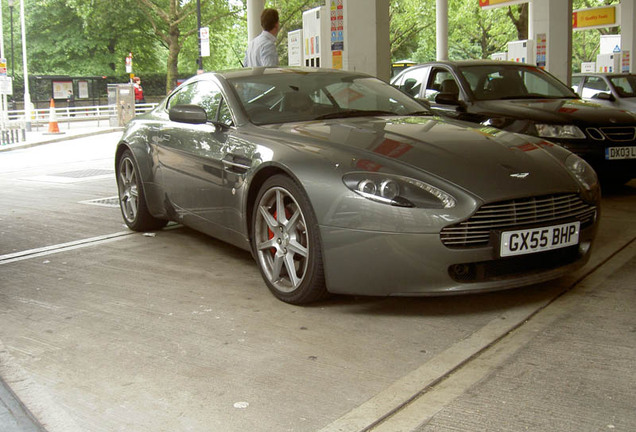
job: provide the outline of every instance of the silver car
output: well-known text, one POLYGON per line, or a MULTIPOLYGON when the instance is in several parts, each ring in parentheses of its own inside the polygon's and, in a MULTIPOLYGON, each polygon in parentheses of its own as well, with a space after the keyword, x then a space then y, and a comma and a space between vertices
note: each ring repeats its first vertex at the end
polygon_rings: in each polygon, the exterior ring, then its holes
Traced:
POLYGON ((431 116, 418 102, 381 80, 360 73, 311 69, 261 68, 202 74, 190 79, 172 92, 156 109, 131 121, 116 149, 115 162, 122 216, 132 230, 159 229, 173 220, 252 252, 270 292, 285 302, 300 304, 322 299, 331 293, 383 296, 437 295, 488 291, 528 285, 557 278, 584 264, 589 257, 599 218, 599 185, 594 171, 578 156, 545 140, 431 116))
POLYGON ((572 75, 572 87, 575 92, 584 99, 588 99, 601 104, 610 106, 632 112, 636 112, 636 75, 625 73, 580 73, 572 75))

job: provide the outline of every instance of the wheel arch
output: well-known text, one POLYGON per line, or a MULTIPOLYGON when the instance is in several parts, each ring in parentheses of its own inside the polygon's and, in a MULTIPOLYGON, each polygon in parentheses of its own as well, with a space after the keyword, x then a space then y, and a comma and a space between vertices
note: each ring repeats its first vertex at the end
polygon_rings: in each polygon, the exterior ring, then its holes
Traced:
POLYGON ((148 162, 143 162, 143 158, 140 158, 138 154, 139 151, 136 147, 123 139, 117 146, 115 154, 115 172, 118 176, 118 167, 121 157, 126 151, 130 152, 139 171, 140 171, 141 183, 148 208, 151 214, 155 217, 165 219, 169 219, 169 215, 162 203, 162 194, 156 181, 155 181, 152 168, 148 162))
POLYGON ((249 189, 247 194, 245 208, 245 215, 246 231, 251 244, 253 233, 252 220, 257 196, 262 186, 267 179, 275 175, 282 174, 291 178, 302 187, 301 182, 287 169, 278 165, 269 165, 262 168, 255 174, 250 183, 249 189))

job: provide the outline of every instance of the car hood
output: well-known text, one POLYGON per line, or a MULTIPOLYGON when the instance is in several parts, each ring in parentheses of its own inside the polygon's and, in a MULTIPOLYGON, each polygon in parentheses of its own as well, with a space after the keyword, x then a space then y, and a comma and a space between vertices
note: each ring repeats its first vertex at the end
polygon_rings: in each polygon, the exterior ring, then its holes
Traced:
POLYGON ((620 98, 617 102, 617 106, 621 109, 628 110, 626 111, 631 111, 632 113, 636 112, 636 97, 630 97, 628 98, 620 98))
POLYGON ((537 122, 544 122, 554 124, 598 125, 596 126, 609 125, 615 126, 622 124, 636 125, 636 117, 623 110, 584 100, 574 99, 534 99, 530 100, 507 100, 483 101, 475 102, 468 110, 489 116, 498 116, 519 119, 527 119, 537 122))
POLYGON ((486 201, 519 196, 578 190, 578 185, 559 161, 552 153, 559 153, 562 160, 569 152, 550 143, 530 137, 506 132, 489 127, 473 128, 463 123, 436 118, 411 117, 373 118, 362 118, 285 124, 265 127, 280 140, 286 136, 286 142, 293 144, 307 143, 312 149, 321 148, 325 157, 349 157, 349 161, 335 160, 343 166, 349 166, 349 170, 391 171, 406 175, 415 175, 422 171, 469 191, 486 201))

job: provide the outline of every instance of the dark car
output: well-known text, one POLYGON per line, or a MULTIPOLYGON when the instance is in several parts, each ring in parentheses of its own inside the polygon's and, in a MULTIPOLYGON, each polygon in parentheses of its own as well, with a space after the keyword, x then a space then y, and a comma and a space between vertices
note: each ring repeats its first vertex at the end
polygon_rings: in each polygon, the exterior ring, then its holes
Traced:
POLYGON ((504 130, 537 136, 558 144, 583 157, 596 169, 603 181, 609 184, 621 184, 636 177, 636 117, 631 113, 582 100, 578 95, 552 75, 535 66, 511 62, 483 60, 432 62, 408 68, 390 82, 405 92, 428 103, 434 112, 445 116, 493 126, 504 130))
POLYGON ((605 105, 633 112, 636 112, 636 75, 625 73, 578 73, 572 75, 572 89, 581 97, 605 105))
POLYGON ((431 116, 420 103, 379 79, 353 72, 283 68, 257 68, 198 75, 180 86, 152 111, 131 121, 117 147, 115 161, 121 211, 128 227, 140 231, 162 228, 171 219, 252 252, 268 288, 283 301, 301 304, 322 298, 328 293, 379 295, 430 295, 488 291, 533 284, 557 278, 587 262, 598 223, 600 189, 593 169, 579 156, 543 140, 483 126, 468 127, 462 122, 431 116))

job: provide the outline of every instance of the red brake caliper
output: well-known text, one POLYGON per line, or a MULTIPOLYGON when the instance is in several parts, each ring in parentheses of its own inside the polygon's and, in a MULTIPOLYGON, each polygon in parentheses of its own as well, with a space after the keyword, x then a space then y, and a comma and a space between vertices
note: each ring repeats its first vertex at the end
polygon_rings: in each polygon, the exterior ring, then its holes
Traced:
MULTIPOLYGON (((268 238, 270 241, 273 237, 274 239, 274 234, 272 230, 268 226, 268 238)), ((289 209, 285 208, 285 213, 288 220, 291 215, 289 209)), ((273 256, 274 254, 275 256, 276 250, 275 248, 271 248, 271 252, 273 256)), ((273 215, 275 220, 277 220, 277 211, 275 211, 273 215)))

